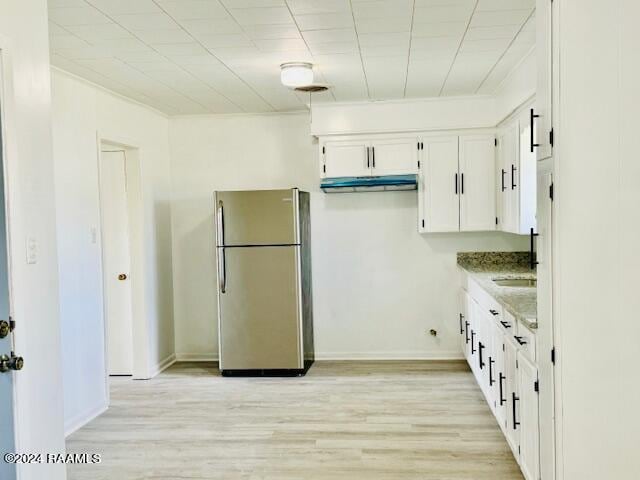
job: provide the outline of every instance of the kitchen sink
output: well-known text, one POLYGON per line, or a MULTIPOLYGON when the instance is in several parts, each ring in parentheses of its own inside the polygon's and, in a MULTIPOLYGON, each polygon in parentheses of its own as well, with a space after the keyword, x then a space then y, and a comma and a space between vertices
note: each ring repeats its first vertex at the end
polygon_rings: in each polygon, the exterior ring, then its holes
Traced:
POLYGON ((506 287, 535 288, 537 285, 537 279, 533 278, 495 278, 491 280, 498 286, 506 287))

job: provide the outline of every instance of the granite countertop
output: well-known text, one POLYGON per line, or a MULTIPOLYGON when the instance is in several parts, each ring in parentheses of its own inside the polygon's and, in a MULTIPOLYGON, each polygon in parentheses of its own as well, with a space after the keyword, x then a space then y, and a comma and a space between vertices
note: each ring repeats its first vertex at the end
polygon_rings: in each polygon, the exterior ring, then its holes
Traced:
POLYGON ((486 291, 519 321, 526 327, 532 330, 537 329, 537 289, 529 287, 502 287, 496 284, 491 280, 497 277, 502 278, 536 278, 536 272, 531 270, 529 264, 529 252, 460 252, 458 256, 458 266, 465 271, 486 291))

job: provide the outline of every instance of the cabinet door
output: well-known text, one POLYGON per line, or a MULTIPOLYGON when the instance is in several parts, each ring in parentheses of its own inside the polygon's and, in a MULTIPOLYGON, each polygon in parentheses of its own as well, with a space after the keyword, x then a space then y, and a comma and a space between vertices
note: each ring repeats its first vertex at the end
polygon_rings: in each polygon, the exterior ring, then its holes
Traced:
POLYGON ((484 231, 495 230, 496 225, 495 170, 495 139, 493 135, 474 135, 460 137, 459 142, 460 153, 459 158, 460 190, 460 231, 484 231))
POLYGON ((518 372, 519 394, 520 399, 518 407, 518 415, 520 423, 520 464, 522 472, 527 480, 539 480, 539 424, 537 383, 538 379, 538 374, 536 366, 523 356, 518 355, 518 372))
POLYGON ((470 366, 472 362, 472 337, 471 333, 472 329, 472 322, 475 311, 474 307, 474 303, 472 299, 465 290, 463 297, 464 297, 464 309, 465 313, 464 326, 465 330, 464 337, 464 349, 463 349, 465 357, 470 366))
POLYGON ((502 430, 506 431, 506 402, 507 398, 506 391, 506 382, 504 352, 504 335, 502 330, 494 320, 491 324, 492 346, 492 350, 490 362, 491 370, 491 376, 493 392, 493 396, 495 403, 494 413, 499 424, 502 430))
POLYGON ((552 156, 552 149, 549 136, 552 126, 552 2, 548 0, 536 0, 536 44, 537 66, 536 98, 534 111, 537 116, 534 123, 536 133, 534 141, 539 145, 535 150, 538 161, 552 156))
POLYGON ((520 119, 519 126, 519 169, 517 193, 518 195, 518 221, 514 233, 525 234, 529 234, 531 228, 536 229, 536 182, 537 172, 536 155, 530 151, 530 139, 531 135, 530 126, 530 117, 524 116, 520 119))
POLYGON ((459 301, 459 311, 458 316, 459 330, 459 334, 461 349, 465 357, 467 357, 468 331, 467 327, 468 323, 466 291, 464 290, 460 290, 459 301))
POLYGON ((506 232, 519 233, 519 194, 520 190, 519 173, 519 125, 517 120, 512 122, 504 129, 500 145, 502 164, 500 167, 501 171, 501 181, 500 190, 502 193, 502 201, 501 230, 506 232))
POLYGON ((372 175, 378 176, 385 175, 392 175, 413 174, 418 172, 418 142, 416 137, 400 138, 375 140, 372 145, 371 158, 372 175))
POLYGON ((428 232, 451 232, 459 230, 458 159, 458 136, 453 136, 425 138, 423 154, 424 169, 420 183, 423 217, 422 221, 424 225, 422 230, 428 232))
POLYGON ((327 178, 338 177, 363 176, 369 176, 371 172, 370 145, 368 141, 328 141, 323 146, 324 150, 323 157, 323 170, 322 175, 327 178))
POLYGON ((520 429, 520 401, 518 388, 517 349, 513 339, 509 336, 505 336, 504 344, 505 348, 504 352, 506 396, 506 438, 517 460, 519 457, 520 429))

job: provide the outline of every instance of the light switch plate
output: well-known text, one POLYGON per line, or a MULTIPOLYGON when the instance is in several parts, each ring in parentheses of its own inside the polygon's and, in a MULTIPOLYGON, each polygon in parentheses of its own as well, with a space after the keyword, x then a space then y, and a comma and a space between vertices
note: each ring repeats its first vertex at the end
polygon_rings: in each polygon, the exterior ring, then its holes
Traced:
POLYGON ((36 264, 38 260, 38 246, 36 238, 32 236, 28 236, 26 240, 26 260, 27 264, 36 264))

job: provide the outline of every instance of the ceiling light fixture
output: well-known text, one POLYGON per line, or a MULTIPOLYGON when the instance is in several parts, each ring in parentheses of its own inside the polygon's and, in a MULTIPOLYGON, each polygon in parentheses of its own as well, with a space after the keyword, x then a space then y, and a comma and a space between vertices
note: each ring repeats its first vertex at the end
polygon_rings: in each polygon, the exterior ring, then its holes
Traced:
POLYGON ((281 69, 281 84, 290 88, 297 88, 312 85, 314 80, 313 65, 307 62, 288 62, 280 65, 281 69))

